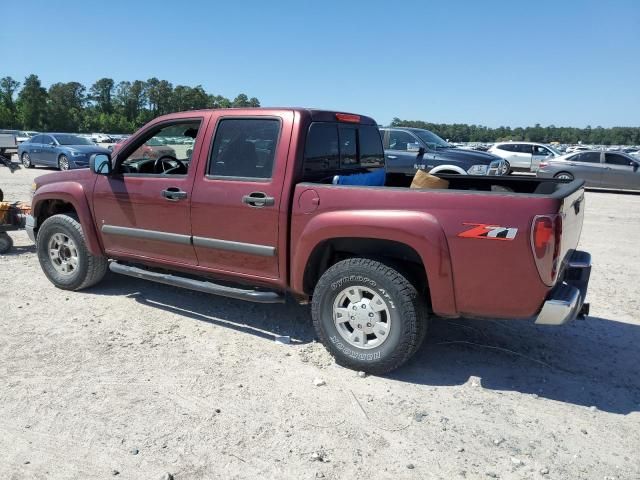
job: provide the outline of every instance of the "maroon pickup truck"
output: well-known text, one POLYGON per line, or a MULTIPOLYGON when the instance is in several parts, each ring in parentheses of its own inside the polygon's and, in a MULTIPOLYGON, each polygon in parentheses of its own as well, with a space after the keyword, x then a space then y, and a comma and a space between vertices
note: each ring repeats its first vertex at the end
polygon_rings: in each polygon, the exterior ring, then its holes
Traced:
POLYGON ((375 120, 364 116, 319 110, 277 108, 192 111, 163 116, 145 126, 123 144, 112 158, 103 154, 92 156, 89 169, 49 174, 35 179, 32 213, 26 225, 45 275, 60 289, 80 290, 100 282, 107 270, 178 287, 261 303, 282 302, 287 293, 301 303, 311 302, 315 332, 339 364, 373 373, 385 373, 401 365, 418 349, 426 333, 429 315, 448 317, 535 318, 537 323, 559 325, 578 317, 589 306, 584 303, 590 272, 590 254, 576 250, 584 216, 584 183, 528 178, 442 175, 449 181, 448 189, 409 189, 411 178, 388 176, 385 186, 348 186, 335 181, 384 168, 383 146, 375 120), (141 146, 158 136, 176 152, 155 158, 139 155, 141 146))

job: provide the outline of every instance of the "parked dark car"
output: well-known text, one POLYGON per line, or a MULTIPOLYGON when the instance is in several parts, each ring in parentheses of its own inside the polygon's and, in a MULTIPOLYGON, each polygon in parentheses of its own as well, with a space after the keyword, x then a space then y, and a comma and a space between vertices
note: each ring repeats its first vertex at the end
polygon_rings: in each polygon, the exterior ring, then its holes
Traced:
POLYGON ((106 149, 98 146, 86 138, 70 134, 56 133, 48 133, 46 134, 39 134, 20 144, 18 148, 18 155, 24 167, 29 168, 40 165, 58 167, 61 171, 75 168, 86 168, 89 164, 89 158, 92 154, 103 153, 111 153, 106 149))
POLYGON ((568 180, 579 179, 584 179, 587 187, 614 189, 640 190, 640 159, 631 156, 621 152, 581 151, 541 162, 536 175, 541 178, 555 178, 568 180))
POLYGON ((393 128, 380 128, 385 153, 387 173, 402 174, 413 176, 419 168, 434 174, 504 175, 508 173, 505 161, 498 156, 479 151, 459 149, 450 144, 435 134, 428 130, 416 128, 393 128))

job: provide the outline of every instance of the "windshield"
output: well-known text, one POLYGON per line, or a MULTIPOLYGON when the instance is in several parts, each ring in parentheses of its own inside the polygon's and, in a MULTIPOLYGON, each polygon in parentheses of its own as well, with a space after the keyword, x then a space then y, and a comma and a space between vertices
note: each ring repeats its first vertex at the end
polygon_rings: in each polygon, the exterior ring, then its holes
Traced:
POLYGON ((412 132, 418 136, 429 148, 449 148, 452 146, 435 134, 427 130, 413 130, 412 132))
POLYGON ((547 148, 548 148, 553 152, 555 156, 562 156, 563 154, 552 146, 548 145, 547 144, 547 148))
POLYGON ((72 135, 54 135, 54 137, 60 145, 93 145, 93 142, 85 138, 72 135))

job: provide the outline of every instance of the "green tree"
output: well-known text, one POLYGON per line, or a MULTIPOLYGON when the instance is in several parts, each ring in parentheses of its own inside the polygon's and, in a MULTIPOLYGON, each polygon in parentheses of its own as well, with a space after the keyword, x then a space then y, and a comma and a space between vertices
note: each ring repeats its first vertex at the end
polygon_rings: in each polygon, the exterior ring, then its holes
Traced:
POLYGON ((114 87, 114 81, 110 78, 101 78, 92 85, 89 91, 89 99, 95 102, 100 112, 108 114, 113 113, 113 103, 112 99, 114 87))
POLYGON ((14 100, 14 96, 20 84, 20 83, 9 76, 0 79, 0 103, 2 106, 2 110, 0 110, 0 124, 5 125, 9 128, 14 128, 18 127, 19 123, 18 113, 16 104, 14 100))
POLYGON ((81 84, 77 82, 69 82, 67 83, 55 83, 49 89, 48 95, 49 99, 47 107, 47 126, 49 130, 68 132, 78 132, 83 122, 83 117, 86 100, 85 93, 85 87, 81 84))
POLYGON ((47 98, 47 91, 43 88, 37 75, 33 74, 26 77, 22 90, 18 93, 17 105, 18 115, 20 123, 24 129, 31 130, 44 130, 47 106, 46 104, 47 98))

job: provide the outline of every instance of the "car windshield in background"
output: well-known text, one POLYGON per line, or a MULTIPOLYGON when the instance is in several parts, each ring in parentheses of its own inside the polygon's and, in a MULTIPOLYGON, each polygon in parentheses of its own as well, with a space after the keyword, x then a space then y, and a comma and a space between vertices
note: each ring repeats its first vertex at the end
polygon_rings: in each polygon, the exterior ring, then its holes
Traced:
POLYGON ((552 146, 548 145, 547 144, 547 148, 549 148, 554 154, 554 155, 558 156, 562 156, 563 154, 552 146))
POLYGON ((54 137, 60 145, 93 145, 93 142, 85 138, 73 135, 54 135, 54 137))
POLYGON ((413 132, 430 148, 451 148, 451 145, 435 134, 429 131, 423 130, 414 130, 413 132))

